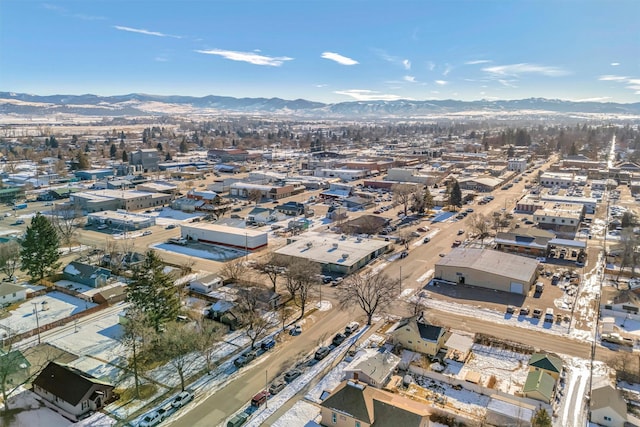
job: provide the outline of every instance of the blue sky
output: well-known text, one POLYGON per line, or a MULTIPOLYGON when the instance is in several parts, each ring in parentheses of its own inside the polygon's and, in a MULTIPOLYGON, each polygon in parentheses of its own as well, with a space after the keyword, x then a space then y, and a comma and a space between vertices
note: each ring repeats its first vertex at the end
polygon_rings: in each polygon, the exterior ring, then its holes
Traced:
POLYGON ((409 1, 301 0, 293 1, 247 0, 65 1, 2 0, 0 7, 0 90, 41 94, 83 94, 114 95, 134 92, 167 95, 303 98, 323 102, 335 102, 376 99, 462 99, 517 99, 534 97, 640 103, 640 0, 471 1, 409 1))

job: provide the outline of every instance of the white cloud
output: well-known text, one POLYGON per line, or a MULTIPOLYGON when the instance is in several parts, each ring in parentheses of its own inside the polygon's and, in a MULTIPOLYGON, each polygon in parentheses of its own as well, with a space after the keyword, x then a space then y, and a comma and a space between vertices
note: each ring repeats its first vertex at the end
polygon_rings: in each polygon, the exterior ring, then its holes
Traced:
POLYGON ((416 81, 414 76, 407 75, 403 77, 404 80, 411 83, 415 83, 416 81))
POLYGON ((502 84, 503 86, 512 88, 516 88, 519 87, 514 84, 517 80, 499 79, 498 78, 498 82, 502 84))
POLYGON ((406 59, 405 58, 402 62, 403 65, 406 70, 410 70, 411 68, 411 64, 410 60, 406 59))
POLYGON ((442 80, 435 80, 435 83, 441 86, 444 86, 448 84, 448 81, 442 80))
POLYGON ((603 81, 621 81, 623 82, 628 80, 629 78, 625 76, 607 75, 601 75, 598 80, 603 81))
POLYGON ((336 94, 349 96, 359 101, 373 101, 375 100, 392 101, 403 99, 409 99, 411 98, 402 97, 397 95, 389 94, 383 94, 377 91, 356 89, 350 89, 352 90, 335 91, 336 94))
POLYGON ((453 67, 449 64, 445 64, 445 70, 444 70, 442 75, 445 76, 446 76, 452 71, 453 67))
POLYGON ((141 34, 162 37, 181 38, 180 36, 172 35, 159 32, 151 31, 144 29, 140 29, 129 27, 116 25, 114 28, 121 31, 131 32, 141 34))
POLYGON ((168 57, 161 55, 158 56, 153 59, 158 62, 167 62, 169 61, 168 57))
POLYGON ((197 53, 220 56, 227 59, 235 61, 247 62, 255 65, 274 66, 281 66, 286 61, 294 60, 293 58, 287 57, 270 57, 251 52, 244 52, 216 49, 212 49, 208 50, 196 50, 197 53))
POLYGON ((355 60, 333 52, 323 52, 321 56, 322 58, 331 60, 343 65, 347 65, 347 66, 359 64, 359 62, 355 60))
POLYGON ((315 87, 320 88, 326 87, 329 85, 327 84, 315 84, 315 87))
POLYGON ((525 63, 518 63, 520 64, 515 64, 487 67, 483 68, 482 70, 490 74, 498 76, 517 76, 521 74, 538 74, 550 77, 558 77, 567 75, 571 73, 559 67, 551 66, 547 66, 525 63))
POLYGON ((493 62, 490 60, 473 60, 465 62, 465 65, 477 65, 482 64, 489 63, 493 62))
POLYGON ((621 64, 618 62, 613 62, 609 65, 614 66, 618 66, 621 64))
POLYGON ((432 61, 428 61, 426 65, 429 70, 429 71, 433 71, 435 68, 436 64, 433 62, 432 61))
POLYGON ((575 102, 601 102, 606 101, 613 98, 609 97, 593 97, 591 98, 576 99, 575 102))

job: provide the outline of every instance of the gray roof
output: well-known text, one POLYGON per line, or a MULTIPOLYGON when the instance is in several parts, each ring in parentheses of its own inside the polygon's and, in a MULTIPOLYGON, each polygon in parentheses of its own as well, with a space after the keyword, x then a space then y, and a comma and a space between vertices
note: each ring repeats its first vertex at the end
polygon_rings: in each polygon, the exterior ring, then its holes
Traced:
POLYGON ((401 360, 399 357, 389 352, 384 351, 374 350, 365 352, 355 358, 344 370, 347 372, 361 372, 375 381, 376 381, 376 385, 381 385, 389 376, 401 360))
POLYGON ((335 410, 340 413, 347 414, 356 419, 364 422, 368 424, 372 423, 374 417, 372 405, 365 394, 369 390, 366 386, 360 383, 350 382, 343 382, 337 389, 333 391, 331 395, 321 403, 321 406, 335 410))
POLYGON ((488 249, 464 248, 455 248, 436 263, 436 267, 443 266, 473 269, 523 282, 528 282, 534 274, 538 266, 538 262, 534 259, 488 249))
POLYGON ((591 410, 595 410, 609 407, 626 420, 627 414, 627 406, 625 401, 620 392, 620 391, 609 385, 592 390, 591 398, 591 410))
POLYGON ((1 296, 7 295, 27 290, 27 289, 21 286, 9 283, 3 283, 1 284, 0 285, 0 296, 1 296))
POLYGON ((436 342, 443 332, 443 328, 425 323, 418 320, 417 324, 418 328, 421 338, 425 340, 430 341, 436 342))

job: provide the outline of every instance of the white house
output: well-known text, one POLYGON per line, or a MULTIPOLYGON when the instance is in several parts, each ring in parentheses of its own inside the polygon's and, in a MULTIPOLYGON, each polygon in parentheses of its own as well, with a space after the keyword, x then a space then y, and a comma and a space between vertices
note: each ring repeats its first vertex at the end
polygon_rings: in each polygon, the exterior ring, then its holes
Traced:
POLYGON ((627 419, 627 405, 619 390, 609 385, 592 390, 591 397, 591 410, 590 421, 601 426, 610 427, 623 427, 627 419))
POLYGON ((196 292, 203 293, 209 293, 223 285, 222 279, 216 275, 210 275, 199 279, 189 282, 189 289, 196 292))
POLYGON ((24 301, 26 298, 26 288, 21 286, 9 283, 2 283, 0 286, 0 306, 8 305, 15 302, 24 301))
POLYGON ((352 379, 363 382, 377 388, 383 387, 391 376, 401 360, 399 357, 387 351, 381 351, 377 349, 365 349, 358 352, 350 364, 344 370, 346 379, 352 379))

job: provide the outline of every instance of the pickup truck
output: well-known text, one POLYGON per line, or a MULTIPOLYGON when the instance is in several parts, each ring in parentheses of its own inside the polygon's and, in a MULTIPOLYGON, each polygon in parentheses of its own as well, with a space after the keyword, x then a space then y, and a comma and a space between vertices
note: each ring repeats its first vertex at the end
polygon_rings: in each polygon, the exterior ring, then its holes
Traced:
POLYGON ((168 241, 168 243, 170 243, 179 245, 184 246, 187 244, 187 240, 183 238, 170 238, 168 241))
POLYGON ((633 347, 633 340, 629 338, 623 337, 616 333, 612 333, 608 334, 604 334, 600 337, 602 341, 625 346, 633 347))

